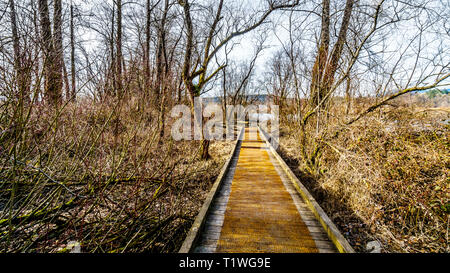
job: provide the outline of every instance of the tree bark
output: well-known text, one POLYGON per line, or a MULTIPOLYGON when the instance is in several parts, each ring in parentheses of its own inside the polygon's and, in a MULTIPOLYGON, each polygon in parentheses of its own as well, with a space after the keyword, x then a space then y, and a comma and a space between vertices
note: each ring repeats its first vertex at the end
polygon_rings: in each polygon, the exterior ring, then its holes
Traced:
POLYGON ((336 73, 346 39, 347 32, 349 25, 353 8, 354 0, 347 0, 341 25, 337 41, 334 46, 329 57, 328 58, 329 36, 329 0, 323 0, 322 28, 321 39, 319 50, 312 72, 311 87, 310 86, 311 104, 314 106, 322 105, 323 108, 326 104, 322 102, 327 96, 334 82, 334 77, 336 73))
POLYGON ((160 106, 159 121, 159 132, 160 140, 164 137, 165 117, 165 110, 166 88, 166 81, 168 70, 167 58, 166 47, 166 24, 167 16, 169 9, 169 0, 165 0, 163 12, 160 23, 158 27, 158 34, 157 57, 156 61, 157 69, 157 86, 155 89, 157 92, 157 96, 159 99, 160 106))
POLYGON ((29 90, 29 73, 26 73, 24 65, 24 57, 21 51, 20 46, 20 39, 18 34, 17 25, 15 6, 14 0, 9 0, 11 27, 13 42, 14 59, 15 79, 18 90, 17 98, 24 103, 30 103, 29 90))
POLYGON ((320 93, 322 77, 323 75, 328 58, 329 44, 330 40, 329 35, 330 37, 329 27, 330 29, 330 0, 322 0, 322 14, 321 31, 319 47, 314 66, 313 66, 311 82, 310 90, 311 94, 311 105, 317 105, 318 100, 320 97, 320 93))
POLYGON ((193 47, 193 29, 192 20, 190 12, 190 5, 188 0, 180 1, 180 5, 181 3, 183 8, 185 18, 186 32, 186 43, 184 61, 182 72, 182 76, 185 86, 187 94, 191 103, 192 113, 194 108, 194 94, 195 96, 194 87, 191 77, 190 73, 191 67, 191 62, 193 47))
POLYGON ((116 65, 115 44, 115 7, 114 3, 112 7, 111 22, 111 34, 109 42, 110 52, 110 68, 108 72, 109 79, 112 84, 112 91, 110 87, 109 86, 106 90, 107 94, 105 95, 110 96, 115 95, 117 91, 116 70, 116 65))
POLYGON ((150 51, 151 29, 151 0, 147 0, 146 5, 146 21, 145 36, 144 57, 144 73, 145 77, 144 82, 145 95, 149 95, 150 93, 150 51))
POLYGON ((352 98, 351 81, 351 77, 349 76, 346 81, 346 93, 345 91, 346 99, 346 115, 348 115, 350 111, 352 98))
POLYGON ((346 4, 343 18, 337 41, 333 48, 330 59, 329 63, 325 70, 323 82, 323 90, 324 94, 319 94, 322 98, 327 95, 331 87, 334 82, 334 77, 338 67, 339 60, 340 60, 344 45, 346 40, 347 32, 353 8, 354 0, 347 0, 346 4))
POLYGON ((116 0, 117 6, 117 28, 116 49, 116 83, 117 81, 116 88, 117 86, 116 95, 120 98, 121 98, 123 94, 122 72, 122 61, 123 57, 122 52, 122 0, 116 0))

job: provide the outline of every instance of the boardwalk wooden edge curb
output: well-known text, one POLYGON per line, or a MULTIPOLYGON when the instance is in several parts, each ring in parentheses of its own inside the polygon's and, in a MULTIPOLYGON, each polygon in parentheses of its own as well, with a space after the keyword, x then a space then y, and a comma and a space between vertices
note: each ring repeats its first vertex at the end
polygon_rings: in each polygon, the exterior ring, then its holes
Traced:
POLYGON ((213 185, 204 202, 202 207, 199 212, 181 247, 178 253, 188 253, 193 250, 193 247, 198 239, 201 231, 203 227, 204 223, 212 202, 221 186, 226 174, 228 171, 232 161, 232 159, 236 153, 239 142, 245 129, 245 126, 242 126, 239 133, 233 149, 223 167, 219 175, 213 185))
POLYGON ((303 199, 327 233, 327 234, 330 239, 335 245, 340 253, 353 253, 355 252, 348 242, 338 229, 309 192, 304 185, 300 182, 296 176, 285 162, 278 153, 273 147, 271 143, 268 141, 270 138, 268 134, 264 130, 258 126, 258 129, 264 141, 267 143, 270 150, 279 163, 285 173, 297 191, 303 199))

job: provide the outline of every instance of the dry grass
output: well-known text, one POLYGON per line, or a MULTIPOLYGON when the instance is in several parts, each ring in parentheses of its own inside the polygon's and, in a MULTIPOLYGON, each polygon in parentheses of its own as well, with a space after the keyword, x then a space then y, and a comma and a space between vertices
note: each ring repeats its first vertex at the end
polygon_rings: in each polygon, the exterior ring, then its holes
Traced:
MULTIPOLYGON (((282 154, 297 171, 297 173, 357 251, 364 252, 367 241, 376 240, 380 242, 384 252, 449 252, 449 215, 450 211, 449 194, 449 125, 444 121, 449 119, 448 109, 444 111, 406 106, 384 108, 383 112, 375 113, 364 118, 346 129, 324 147, 321 159, 320 175, 313 177, 302 172, 302 162, 299 156, 299 145, 295 128, 283 128, 281 139, 282 154)), ((341 118, 343 114, 336 111, 333 116, 341 118)))
MULTIPOLYGON (((130 98, 125 103, 107 102, 101 103, 85 100, 68 104, 58 113, 49 111, 47 106, 35 105, 28 120, 19 127, 14 125, 19 119, 13 115, 18 111, 11 105, 2 105, 0 155, 0 249, 4 252, 48 252, 69 251, 65 247, 69 241, 79 241, 83 252, 174 252, 179 248, 207 193, 231 149, 230 142, 211 143, 212 158, 207 161, 199 161, 197 156, 199 143, 192 141, 173 141, 169 134, 160 140, 157 128, 157 112, 149 105, 142 105, 142 99, 130 98)), ((166 125, 169 131, 172 120, 168 120, 166 125)))

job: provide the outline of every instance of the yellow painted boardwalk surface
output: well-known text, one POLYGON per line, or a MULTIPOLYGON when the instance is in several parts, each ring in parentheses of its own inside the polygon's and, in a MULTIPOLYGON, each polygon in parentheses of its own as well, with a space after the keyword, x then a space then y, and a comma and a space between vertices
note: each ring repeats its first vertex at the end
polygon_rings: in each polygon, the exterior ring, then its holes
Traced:
POLYGON ((271 157, 267 145, 260 137, 257 128, 246 128, 244 139, 241 144, 240 152, 235 159, 235 165, 229 175, 228 181, 221 190, 213 205, 212 213, 207 217, 206 225, 201 236, 200 244, 196 247, 196 252, 334 252, 335 249, 318 223, 299 197, 295 194, 295 190, 286 183, 286 179, 280 171, 279 167, 271 157))

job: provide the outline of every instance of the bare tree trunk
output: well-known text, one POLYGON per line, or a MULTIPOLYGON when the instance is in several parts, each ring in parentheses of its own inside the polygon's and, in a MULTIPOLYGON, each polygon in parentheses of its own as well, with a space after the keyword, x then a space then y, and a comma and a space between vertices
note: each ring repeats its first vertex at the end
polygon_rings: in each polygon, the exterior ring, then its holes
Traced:
POLYGON ((151 32, 151 0, 147 0, 146 5, 146 21, 145 36, 144 57, 144 72, 145 76, 144 83, 145 95, 149 95, 150 93, 150 44, 151 36, 150 38, 151 32))
POLYGON ((62 64, 63 75, 64 85, 64 87, 67 101, 68 100, 70 100, 70 92, 71 94, 70 87, 68 77, 68 72, 64 61, 62 64))
POLYGON ((40 19, 41 33, 41 42, 43 50, 44 64, 44 75, 45 79, 44 86, 44 95, 46 99, 50 104, 55 105, 59 104, 61 101, 61 91, 60 86, 58 83, 58 73, 55 72, 56 61, 51 29, 51 24, 49 14, 48 4, 47 0, 39 0, 38 2, 40 19))
MULTIPOLYGON (((34 43, 34 50, 36 58, 39 58, 41 45, 40 40, 40 35, 41 37, 39 26, 39 20, 38 9, 34 8, 37 6, 36 1, 37 0, 31 0, 31 4, 33 5, 33 17, 32 15, 33 21, 33 29, 36 36, 35 40, 39 42, 34 43)), ((29 72, 30 74, 30 82, 32 77, 31 74, 35 74, 33 75, 35 79, 39 79, 40 77, 39 75, 41 66, 39 62, 36 62, 36 67, 31 69, 33 70, 29 72)), ((40 87, 36 87, 35 90, 35 99, 44 97, 43 96, 40 87)), ((38 81, 34 84, 40 84, 40 81, 38 81)), ((30 88, 32 88, 31 85, 30 83, 30 88)))
MULTIPOLYGON (((227 122, 226 118, 227 110, 227 100, 226 83, 226 69, 224 69, 222 70, 223 76, 222 82, 223 94, 223 101, 222 105, 223 113, 223 125, 227 126, 226 122, 227 122)), ((226 57, 227 59, 227 56, 226 57)))
POLYGON ((116 72, 116 63, 115 46, 115 42, 114 44, 115 38, 115 5, 112 6, 111 23, 111 34, 109 42, 110 52, 110 57, 111 61, 110 65, 110 69, 108 73, 112 84, 112 92, 110 92, 111 89, 108 88, 108 94, 106 95, 115 95, 117 91, 116 72))
POLYGON ((157 54, 156 59, 157 73, 156 77, 157 81, 156 94, 159 99, 160 108, 159 115, 159 132, 160 140, 164 137, 165 117, 165 103, 167 94, 166 93, 166 81, 168 70, 167 58, 166 47, 166 24, 167 16, 169 9, 169 0, 165 0, 163 12, 160 23, 158 26, 158 33, 157 54))
POLYGON ((184 63, 182 71, 182 76, 185 86, 187 94, 191 103, 192 113, 194 112, 194 102, 195 88, 192 82, 191 74, 191 62, 193 47, 193 28, 191 16, 190 11, 190 5, 188 0, 185 0, 182 4, 184 12, 185 17, 186 31, 186 41, 185 52, 184 63))
POLYGON ((20 49, 19 38, 17 30, 15 6, 14 0, 9 0, 10 16, 11 24, 11 28, 13 40, 14 60, 15 70, 16 68, 16 73, 19 74, 19 72, 21 65, 20 49))
POLYGON ((53 71, 55 79, 55 84, 58 91, 59 89, 62 96, 63 74, 64 57, 62 38, 62 5, 61 0, 54 0, 53 29, 53 38, 55 54, 54 65, 53 71))
POLYGON ((74 17, 73 8, 73 4, 71 1, 70 10, 70 37, 71 57, 71 90, 70 99, 76 100, 76 79, 75 60, 75 48, 74 27, 74 17))
POLYGON ((210 140, 203 139, 201 143, 201 159, 202 159, 206 160, 210 158, 209 149, 210 144, 210 140))
POLYGON ((162 92, 163 84, 162 80, 163 76, 164 67, 164 63, 163 56, 164 58, 166 48, 165 47, 165 40, 166 32, 165 28, 166 20, 168 9, 168 0, 166 0, 165 5, 157 31, 158 35, 157 40, 156 65, 156 77, 157 83, 156 81, 157 89, 156 87, 157 96, 160 96, 162 92))
MULTIPOLYGON (((199 74, 199 82, 196 86, 192 81, 195 77, 190 70, 191 70, 191 61, 193 46, 193 27, 192 20, 190 12, 190 5, 188 0, 184 0, 186 1, 181 2, 184 11, 186 28, 187 30, 186 42, 185 57, 182 75, 185 86, 188 93, 191 104, 192 113, 194 113, 194 98, 200 96, 200 90, 203 84, 207 83, 205 77, 208 61, 209 63, 209 49, 211 45, 212 40, 217 24, 220 19, 221 10, 223 5, 223 0, 219 1, 219 7, 214 21, 211 27, 205 48, 205 53, 203 62, 201 70, 204 71, 199 74)), ((209 159, 209 140, 204 139, 203 133, 202 135, 201 146, 201 150, 200 155, 201 159, 209 159)))
POLYGON ((297 74, 296 61, 294 50, 294 43, 292 35, 292 21, 293 11, 291 11, 289 18, 289 35, 290 45, 288 54, 289 56, 290 64, 292 71, 294 83, 295 91, 295 98, 294 96, 296 112, 300 117, 301 115, 301 110, 300 91, 299 82, 297 74))
POLYGON ((328 57, 329 46, 330 38, 329 39, 330 34, 329 30, 330 26, 330 0, 322 0, 322 15, 321 32, 319 48, 313 68, 312 73, 310 92, 311 92, 311 105, 317 105, 318 97, 320 98, 321 88, 321 83, 328 57))
POLYGON ((177 92, 178 90, 177 102, 180 103, 182 99, 182 88, 183 82, 182 80, 178 82, 178 83, 177 92))
POLYGON ((329 0, 323 0, 322 28, 320 45, 315 64, 312 71, 311 90, 311 104, 314 106, 320 105, 325 106, 323 102, 331 88, 334 82, 334 78, 346 39, 347 32, 353 8, 354 0, 347 0, 341 25, 337 41, 331 52, 331 55, 328 59, 329 35, 329 0))
POLYGON ((11 25, 11 29, 13 40, 14 62, 14 66, 16 78, 15 78, 18 90, 18 97, 21 102, 26 103, 30 103, 29 90, 29 77, 24 68, 24 57, 21 51, 20 46, 20 42, 18 34, 17 25, 15 6, 14 0, 9 0, 10 15, 11 25))
POLYGON ((329 63, 326 68, 323 81, 323 88, 326 94, 321 94, 321 96, 326 96, 334 82, 334 76, 337 70, 339 61, 341 57, 342 51, 346 40, 347 32, 353 8, 354 0, 347 0, 341 26, 336 44, 334 45, 329 63))
POLYGON ((346 115, 348 115, 350 111, 351 105, 352 96, 351 91, 351 76, 347 77, 346 88, 346 115))
POLYGON ((122 0, 117 0, 117 28, 116 49, 116 76, 117 86, 116 95, 120 98, 121 98, 123 93, 122 78, 122 61, 123 57, 122 52, 122 0))

